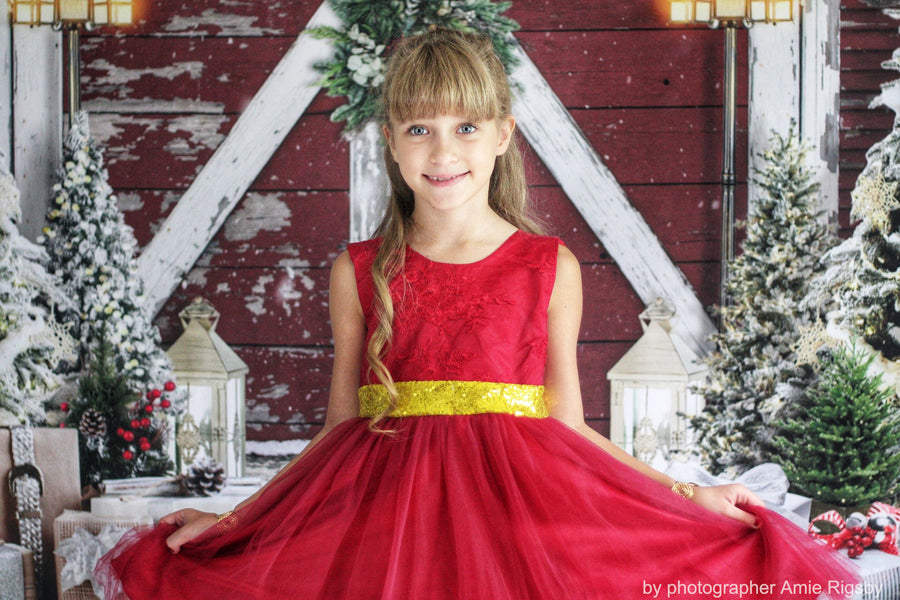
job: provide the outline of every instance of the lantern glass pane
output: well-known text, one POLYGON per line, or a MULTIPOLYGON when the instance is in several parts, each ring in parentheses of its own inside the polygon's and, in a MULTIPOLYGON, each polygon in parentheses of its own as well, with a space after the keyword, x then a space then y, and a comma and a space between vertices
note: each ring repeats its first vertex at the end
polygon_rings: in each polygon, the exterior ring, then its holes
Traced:
POLYGON ((772 20, 779 21, 792 21, 792 0, 776 0, 774 3, 772 20))
POLYGON ((689 0, 671 0, 670 9, 670 20, 673 22, 690 22, 693 20, 692 9, 692 2, 689 0))
POLYGON ((19 1, 14 1, 11 6, 12 10, 11 12, 14 23, 29 25, 38 25, 44 23, 54 23, 54 5, 53 0, 21 0, 19 1))
POLYGON ((751 0, 750 5, 750 19, 753 21, 763 21, 767 20, 767 2, 764 0, 751 0))
POLYGON ((89 7, 88 0, 60 0, 59 5, 59 19, 64 22, 83 21, 87 21, 89 17, 89 7))
POLYGON ((133 20, 132 4, 131 0, 111 0, 109 22, 118 25, 124 25, 131 24, 133 20))
POLYGON ((92 20, 95 25, 106 25, 109 21, 109 9, 107 0, 93 0, 93 13, 92 20))
POLYGON ((41 2, 40 9, 40 23, 51 23, 55 22, 56 18, 55 9, 53 2, 41 2))
POLYGON ((189 387, 190 391, 188 399, 188 411, 193 417, 198 428, 203 441, 201 446, 208 451, 212 435, 213 413, 214 400, 217 395, 215 385, 211 384, 202 384, 191 382, 189 387))
POLYGON ((699 22, 708 22, 712 20, 712 2, 708 0, 698 0, 695 7, 696 19, 699 22))
POLYGON ((715 5, 715 18, 720 20, 729 19, 742 19, 747 17, 747 9, 746 0, 716 0, 715 5))

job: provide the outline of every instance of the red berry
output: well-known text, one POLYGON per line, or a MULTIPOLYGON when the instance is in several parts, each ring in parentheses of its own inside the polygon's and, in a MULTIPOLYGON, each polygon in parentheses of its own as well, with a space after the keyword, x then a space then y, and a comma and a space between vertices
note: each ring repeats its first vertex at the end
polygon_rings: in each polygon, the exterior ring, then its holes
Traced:
POLYGON ((169 400, 165 399, 163 399, 160 404, 163 409, 166 409, 170 407, 171 406, 171 402, 169 400))
POLYGON ((65 428, 66 426, 67 425, 63 422, 62 422, 60 423, 59 424, 59 428, 65 428))
POLYGON ((116 432, 119 437, 123 437, 125 431, 122 427, 118 428, 116 432))
POLYGON ((132 429, 138 429, 140 426, 140 421, 138 420, 133 420, 132 419, 131 424, 132 429))
POLYGON ((141 427, 145 428, 150 427, 151 423, 150 419, 145 417, 141 419, 140 423, 141 427))
POLYGON ((145 443, 148 442, 148 438, 143 436, 139 438, 139 442, 141 443, 145 443))
POLYGON ((149 404, 144 407, 145 412, 150 413, 152 413, 153 409, 153 405, 149 404))
POLYGON ((134 453, 128 450, 125 450, 122 455, 125 460, 132 460, 134 457, 134 453))
POLYGON ((146 394, 146 398, 149 400, 153 400, 153 395, 152 391, 148 391, 146 394))
POLYGON ((172 381, 166 381, 164 385, 164 389, 169 392, 173 391, 177 388, 176 387, 175 383, 172 381))
POLYGON ((62 402, 60 405, 60 409, 64 412, 68 412, 70 408, 70 406, 68 402, 62 402))
POLYGON ((123 435, 124 440, 128 442, 130 442, 134 440, 134 433, 130 431, 125 431, 123 435))
POLYGON ((159 389, 153 388, 150 393, 153 399, 159 398, 161 396, 161 392, 159 389))
POLYGON ((142 442, 144 443, 140 443, 140 450, 145 452, 150 450, 152 445, 148 442, 142 442))

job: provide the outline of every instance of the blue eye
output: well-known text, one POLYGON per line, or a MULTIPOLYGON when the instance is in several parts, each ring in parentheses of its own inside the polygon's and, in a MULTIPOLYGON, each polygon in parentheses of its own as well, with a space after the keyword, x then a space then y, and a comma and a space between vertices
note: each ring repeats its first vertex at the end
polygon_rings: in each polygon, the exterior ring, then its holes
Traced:
POLYGON ((419 136, 427 134, 428 130, 424 126, 418 125, 414 125, 409 127, 408 131, 411 135, 415 136, 419 136))
POLYGON ((470 124, 466 124, 459 127, 458 132, 461 133, 465 134, 474 133, 477 129, 474 125, 470 124))

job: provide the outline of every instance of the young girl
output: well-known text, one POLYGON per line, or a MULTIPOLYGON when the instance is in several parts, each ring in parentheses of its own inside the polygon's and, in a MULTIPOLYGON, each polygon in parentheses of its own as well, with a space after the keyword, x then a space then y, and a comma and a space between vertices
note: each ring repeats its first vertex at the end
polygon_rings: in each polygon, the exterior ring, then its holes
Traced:
POLYGON ((95 573, 109 599, 210 598, 401 600, 420 599, 558 600, 699 597, 814 598, 834 584, 856 582, 850 570, 833 554, 773 512, 741 485, 705 487, 676 482, 633 458, 585 425, 576 364, 576 346, 582 307, 579 263, 558 239, 544 236, 528 213, 522 161, 516 145, 509 89, 503 69, 486 37, 436 29, 402 42, 392 56, 384 87, 386 162, 392 187, 390 206, 375 240, 350 245, 333 266, 330 295, 335 358, 326 424, 322 432, 262 490, 224 516, 185 509, 167 516, 154 528, 132 531, 100 562, 95 573))

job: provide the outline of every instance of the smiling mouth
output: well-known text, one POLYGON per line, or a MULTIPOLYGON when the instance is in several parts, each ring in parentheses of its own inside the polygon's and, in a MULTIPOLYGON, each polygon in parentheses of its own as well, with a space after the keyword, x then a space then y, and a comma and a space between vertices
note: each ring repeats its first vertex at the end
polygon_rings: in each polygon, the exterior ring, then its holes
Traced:
POLYGON ((468 173, 460 173, 462 174, 447 176, 437 176, 425 174, 425 178, 432 182, 439 183, 445 183, 454 181, 466 175, 468 173))

